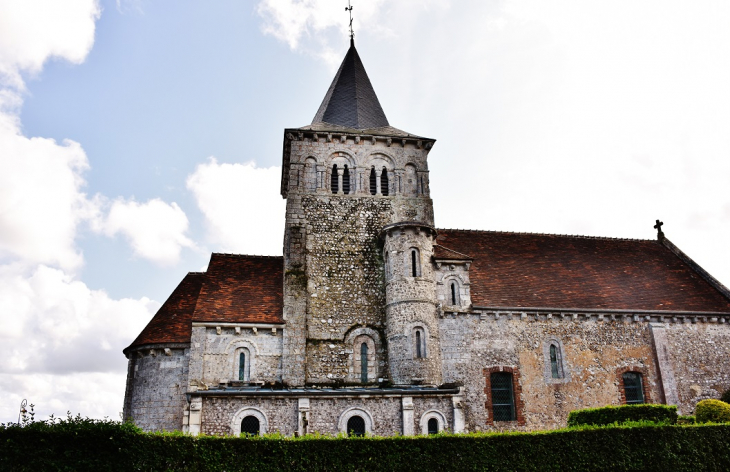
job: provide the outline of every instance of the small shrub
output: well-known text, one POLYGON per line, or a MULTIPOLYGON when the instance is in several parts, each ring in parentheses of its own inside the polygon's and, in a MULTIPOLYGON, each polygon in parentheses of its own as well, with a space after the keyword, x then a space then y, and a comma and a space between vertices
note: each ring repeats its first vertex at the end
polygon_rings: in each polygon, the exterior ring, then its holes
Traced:
POLYGON ((729 389, 725 391, 720 398, 720 400, 726 403, 730 404, 730 389, 729 389))
POLYGON ((677 424, 681 425, 694 424, 696 423, 696 417, 693 415, 681 415, 678 417, 677 424))
POLYGON ((695 410, 696 419, 698 423, 703 423, 712 422, 721 423, 730 422, 730 404, 724 402, 719 400, 707 399, 708 400, 703 400, 698 403, 695 410))
POLYGON ((583 425, 607 425, 615 423, 637 422, 646 421, 654 423, 676 424, 678 416, 676 406, 672 406, 656 404, 639 404, 637 405, 609 406, 598 408, 593 408, 571 411, 568 417, 568 426, 571 427, 583 425))

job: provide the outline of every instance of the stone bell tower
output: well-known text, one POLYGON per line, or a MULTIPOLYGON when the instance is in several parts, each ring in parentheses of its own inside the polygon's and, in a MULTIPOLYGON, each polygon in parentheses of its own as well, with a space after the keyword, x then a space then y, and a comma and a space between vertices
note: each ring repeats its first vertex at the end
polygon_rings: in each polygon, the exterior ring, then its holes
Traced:
MULTIPOLYGON (((421 360, 412 361, 411 357, 419 352, 431 361, 441 360, 435 321, 436 305, 435 287, 430 267, 431 246, 434 238, 432 202, 429 195, 427 156, 435 140, 413 135, 390 126, 352 41, 350 47, 311 125, 285 130, 284 140, 281 193, 287 200, 284 245, 284 339, 282 369, 282 382, 291 386, 318 384, 373 384, 385 379, 398 383, 439 383, 441 370, 421 360), (407 268, 411 246, 419 251, 419 277, 409 277, 407 268), (386 258, 403 258, 401 266, 386 275, 386 258), (425 347, 423 351, 407 350, 415 341, 415 332, 425 347), (416 302, 408 297, 409 289, 418 293, 416 302)), ((398 263, 388 260, 389 267, 395 268, 398 263)))

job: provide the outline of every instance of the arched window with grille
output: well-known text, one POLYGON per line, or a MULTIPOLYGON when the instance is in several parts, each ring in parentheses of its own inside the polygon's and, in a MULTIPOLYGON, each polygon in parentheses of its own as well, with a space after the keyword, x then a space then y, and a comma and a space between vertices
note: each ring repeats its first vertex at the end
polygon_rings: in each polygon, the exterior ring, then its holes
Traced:
POLYGON ((630 371, 622 374, 623 387, 625 400, 625 404, 641 404, 645 402, 643 387, 643 375, 639 372, 630 371))
POLYGON ((347 432, 348 436, 353 437, 364 436, 366 432, 365 420, 360 416, 355 415, 349 418, 347 422, 347 432))
POLYGON ((346 194, 350 194, 350 175, 348 165, 344 165, 343 178, 343 193, 346 194))
POLYGON ((247 380, 246 377, 245 366, 246 368, 246 356, 245 352, 241 351, 240 353, 239 351, 239 363, 238 380, 243 381, 247 380))
POLYGON ((553 379, 559 379, 564 377, 562 365, 562 358, 559 346, 555 343, 551 343, 549 349, 550 364, 551 370, 551 375, 553 379))
POLYGON ((241 422, 241 434, 254 435, 259 435, 260 431, 260 422, 258 418, 252 415, 248 415, 243 418, 241 422))
POLYGON ((331 192, 335 194, 338 193, 338 186, 339 188, 338 179, 338 168, 337 164, 334 164, 332 168, 331 177, 331 192))
POLYGON ((387 169, 383 168, 381 174, 381 193, 384 197, 389 195, 389 182, 387 169))
POLYGON ((246 348, 238 348, 235 352, 233 378, 242 381, 249 381, 251 372, 251 356, 249 350, 246 348))
POLYGON ((420 253, 417 248, 410 248, 409 260, 410 269, 409 271, 412 277, 417 277, 421 276, 420 253))
POLYGON ((372 195, 376 195, 377 193, 377 181, 376 172, 374 168, 371 168, 369 179, 369 184, 370 194, 372 195))
POLYGON ((435 418, 430 418, 427 423, 428 433, 430 435, 439 433, 439 424, 437 419, 435 418))

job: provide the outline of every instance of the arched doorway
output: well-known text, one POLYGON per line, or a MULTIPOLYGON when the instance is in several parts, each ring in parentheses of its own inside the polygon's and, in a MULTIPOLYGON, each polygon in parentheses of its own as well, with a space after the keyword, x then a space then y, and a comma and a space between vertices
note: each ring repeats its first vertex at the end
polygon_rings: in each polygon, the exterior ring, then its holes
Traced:
POLYGON ((259 435, 260 431, 260 423, 258 418, 252 415, 248 415, 242 419, 241 424, 241 433, 253 435, 259 435))

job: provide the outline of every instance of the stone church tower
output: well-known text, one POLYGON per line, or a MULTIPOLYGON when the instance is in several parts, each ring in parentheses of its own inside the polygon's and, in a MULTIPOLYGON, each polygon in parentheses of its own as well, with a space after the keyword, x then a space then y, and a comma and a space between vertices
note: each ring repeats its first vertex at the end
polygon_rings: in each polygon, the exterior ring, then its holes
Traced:
POLYGON ((434 236, 432 202, 429 195, 427 156, 435 140, 412 135, 390 126, 355 47, 352 43, 311 125, 301 128, 285 130, 281 193, 287 201, 284 247, 284 319, 288 328, 284 331, 283 382, 288 385, 322 384, 381 383, 388 380, 397 385, 441 384, 439 335, 436 323, 436 294, 430 263, 434 236), (423 350, 424 358, 411 359, 415 349, 423 350))
POLYGON ((682 252, 660 231, 656 240, 645 240, 435 228, 427 159, 435 141, 399 130, 389 125, 353 41, 311 125, 284 130, 281 194, 287 201, 282 256, 271 257, 213 253, 205 273, 188 273, 138 337, 123 351, 129 362, 123 416, 145 430, 182 430, 191 434, 236 435, 240 433, 414 435, 443 431, 530 430, 564 427, 568 413, 574 409, 631 403, 675 403, 683 413, 691 413, 699 399, 717 398, 730 387, 730 291, 682 252))

